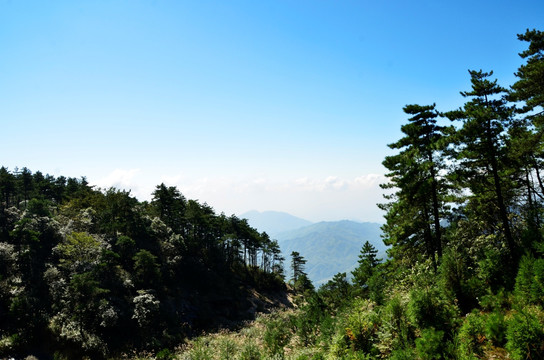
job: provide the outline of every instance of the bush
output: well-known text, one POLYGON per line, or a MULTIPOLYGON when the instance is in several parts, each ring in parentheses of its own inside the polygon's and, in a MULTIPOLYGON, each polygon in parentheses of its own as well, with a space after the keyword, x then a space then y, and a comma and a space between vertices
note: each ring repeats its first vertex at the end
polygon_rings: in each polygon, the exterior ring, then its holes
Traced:
MULTIPOLYGON (((382 308, 380 313, 381 325, 378 331, 378 342, 376 346, 380 350, 381 356, 393 355, 392 351, 403 349, 413 344, 414 334, 413 328, 411 327, 406 314, 406 307, 402 300, 399 296, 395 296, 382 308)), ((396 356, 401 356, 402 350, 396 356)))
POLYGON ((488 294, 484 295, 479 298, 479 304, 482 310, 487 311, 499 311, 510 308, 509 300, 503 289, 501 289, 495 294, 491 293, 493 292, 488 292, 488 294))
POLYGON ((508 260, 508 254, 496 248, 490 248, 485 251, 484 257, 478 263, 478 277, 493 291, 497 291, 511 282, 510 268, 504 265, 508 260))
POLYGON ((507 331, 506 335, 507 339, 506 347, 511 353, 512 359, 516 360, 533 359, 540 359, 544 358, 544 336, 543 313, 537 314, 536 309, 527 309, 517 313, 507 322, 507 331))
POLYGON ((198 338, 194 343, 193 341, 193 346, 191 350, 187 354, 189 359, 194 360, 213 360, 212 350, 209 346, 209 344, 207 340, 203 338, 198 338))
POLYGON ((522 258, 520 263, 515 285, 515 294, 519 301, 526 303, 539 304, 544 304, 544 259, 535 259, 529 255, 522 258))
POLYGON ((436 288, 428 288, 424 289, 414 289, 410 294, 410 300, 407 307, 407 314, 409 319, 414 325, 420 329, 433 328, 440 330, 449 331, 453 326, 452 321, 455 321, 458 315, 455 307, 440 297, 440 294, 436 288))
POLYGON ((169 349, 165 348, 157 353, 156 355, 156 359, 159 360, 171 360, 175 359, 175 357, 169 349))
POLYGON ((485 334, 486 338, 492 342, 496 346, 504 346, 505 342, 506 327, 506 323, 503 314, 499 312, 493 312, 488 314, 485 323, 485 334))
POLYGON ((391 360, 412 360, 416 358, 415 354, 414 349, 410 348, 405 348, 407 349, 401 349, 393 350, 389 358, 391 360))
POLYGON ((225 360, 234 359, 235 357, 236 351, 237 349, 237 345, 234 340, 228 337, 223 337, 223 338, 219 340, 219 344, 218 345, 220 358, 225 360))
POLYGON ((330 315, 328 313, 322 320, 319 329, 319 338, 323 344, 324 344, 326 349, 327 349, 331 339, 333 338, 335 333, 336 319, 330 315))
POLYGON ((288 342, 290 337, 290 330, 286 322, 281 319, 276 320, 271 320, 266 323, 266 329, 263 337, 266 347, 271 355, 275 355, 278 354, 283 355, 285 346, 288 342))
POLYGON ((379 323, 379 319, 374 309, 374 304, 369 300, 356 299, 346 308, 346 312, 338 316, 337 329, 331 345, 331 352, 334 358, 351 358, 356 353, 377 353, 377 349, 373 346, 377 338, 377 331, 379 323))
POLYGON ((485 294, 482 292, 485 288, 483 282, 470 271, 468 271, 469 265, 469 261, 462 251, 456 252, 449 250, 444 253, 439 270, 439 281, 442 293, 452 302, 456 301, 463 312, 468 312, 477 305, 477 297, 485 294))
POLYGON ((422 331, 420 338, 417 338, 415 342, 416 346, 416 352, 419 358, 423 360, 437 360, 443 358, 444 348, 443 343, 444 331, 438 331, 433 328, 429 328, 422 331))
MULTIPOLYGON (((295 353, 290 355, 288 359, 297 360, 324 360, 326 359, 324 353, 314 348, 304 348, 297 350, 295 353)), ((273 360, 268 358, 267 358, 267 360, 273 360)), ((283 356, 281 359, 283 360, 283 356)), ((280 360, 279 357, 278 360, 280 360)))
POLYGON ((327 306, 319 294, 314 293, 301 308, 301 312, 297 316, 292 319, 292 325, 295 330, 296 328, 296 333, 303 342, 305 347, 315 344, 318 336, 321 325, 326 319, 328 316, 327 311, 327 306))
POLYGON ((458 332, 458 349, 459 359, 477 359, 483 355, 483 350, 482 345, 485 340, 485 317, 481 316, 478 312, 474 311, 467 315, 458 332))
POLYGON ((240 360, 260 360, 261 358, 261 354, 259 348, 253 343, 246 343, 242 350, 240 354, 240 360))
POLYGON ((360 301, 354 301, 353 306, 348 315, 345 330, 345 334, 352 350, 362 351, 366 353, 370 353, 374 342, 379 321, 377 314, 373 310, 374 305, 371 301, 365 300, 360 301))
POLYGON ((384 290, 387 284, 387 280, 385 275, 385 271, 379 267, 378 267, 370 278, 368 284, 369 298, 377 304, 381 305, 385 302, 385 297, 384 290))

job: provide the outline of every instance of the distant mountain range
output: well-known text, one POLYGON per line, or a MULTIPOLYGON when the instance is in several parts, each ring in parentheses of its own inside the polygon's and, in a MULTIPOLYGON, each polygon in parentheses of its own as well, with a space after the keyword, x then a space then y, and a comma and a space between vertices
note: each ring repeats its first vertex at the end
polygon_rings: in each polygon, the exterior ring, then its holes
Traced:
POLYGON ((276 212, 261 212, 252 211, 239 216, 247 219, 250 225, 260 231, 266 231, 272 238, 277 240, 286 259, 285 264, 286 273, 290 274, 290 255, 292 251, 297 251, 307 260, 306 271, 310 279, 317 287, 326 282, 339 272, 349 273, 357 266, 358 256, 365 241, 369 241, 379 251, 378 257, 385 258, 387 248, 382 242, 380 224, 367 222, 358 222, 345 220, 339 221, 314 223, 298 218, 286 213, 276 212))
POLYGON ((249 224, 261 232, 265 232, 273 238, 275 238, 277 234, 307 226, 312 224, 312 222, 297 217, 284 212, 269 211, 260 212, 254 210, 241 214, 239 217, 247 219, 249 224))

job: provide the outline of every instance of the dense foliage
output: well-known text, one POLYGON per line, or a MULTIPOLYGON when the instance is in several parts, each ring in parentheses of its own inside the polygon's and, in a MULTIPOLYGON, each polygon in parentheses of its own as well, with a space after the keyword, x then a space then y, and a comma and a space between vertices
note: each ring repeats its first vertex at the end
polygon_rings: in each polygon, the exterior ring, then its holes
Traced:
POLYGON ((304 272, 305 259, 295 250, 291 254, 293 300, 297 308, 269 314, 238 332, 222 332, 188 339, 191 331, 209 326, 219 317, 233 318, 248 295, 247 284, 263 289, 282 289, 282 258, 276 242, 248 226, 246 220, 214 214, 210 206, 186 199, 174 188, 158 185, 150 203, 141 203, 124 191, 91 189, 84 180, 56 178, 24 170, 12 173, 0 168, 0 356, 38 351, 62 358, 115 356, 121 351, 134 350, 137 357, 196 359, 494 359, 544 359, 544 187, 541 170, 544 160, 544 31, 529 30, 517 38, 528 43, 528 49, 519 55, 527 62, 517 70, 518 81, 506 90, 487 71, 469 71, 472 88, 460 93, 467 99, 462 108, 439 112, 436 105, 406 105, 408 123, 401 128, 404 137, 389 146, 398 153, 387 157, 382 164, 388 169, 384 210, 383 240, 390 246, 388 259, 378 259, 376 249, 368 242, 362 245, 357 268, 350 274, 339 273, 316 291, 304 272))
POLYGON ((186 337, 207 328, 253 317, 249 294, 254 290, 280 292, 284 287, 282 259, 277 242, 249 226, 246 220, 233 216, 217 215, 209 205, 186 199, 176 188, 163 185, 156 186, 151 203, 140 202, 125 191, 93 189, 84 179, 54 177, 26 169, 10 171, 2 166, 0 176, 0 357, 32 354, 58 358, 105 357, 134 349, 158 349, 178 344, 186 337))

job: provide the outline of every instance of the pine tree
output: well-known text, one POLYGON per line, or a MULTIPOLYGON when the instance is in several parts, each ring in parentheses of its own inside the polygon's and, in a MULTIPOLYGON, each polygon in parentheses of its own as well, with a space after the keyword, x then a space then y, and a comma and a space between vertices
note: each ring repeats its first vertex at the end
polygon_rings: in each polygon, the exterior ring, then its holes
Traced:
POLYGON ((506 90, 497 84, 497 80, 492 81, 488 79, 494 72, 470 71, 472 87, 471 91, 461 93, 463 97, 470 98, 462 108, 445 114, 451 121, 462 121, 462 125, 454 135, 455 148, 453 152, 454 158, 458 165, 455 174, 456 182, 466 192, 465 212, 481 225, 487 233, 501 234, 512 257, 515 252, 515 244, 511 229, 508 208, 512 201, 514 188, 508 179, 513 169, 508 168, 506 140, 513 113, 513 108, 508 106, 505 98, 506 90))
POLYGON ((528 30, 523 34, 518 34, 518 40, 529 42, 529 48, 519 54, 523 59, 527 59, 527 63, 519 68, 516 74, 519 80, 513 85, 511 95, 514 100, 526 102, 521 112, 526 113, 532 111, 536 111, 536 113, 529 115, 534 124, 541 128, 544 124, 544 32, 536 30, 528 30))
POLYGON ((434 104, 429 106, 411 105, 405 106, 404 111, 411 116, 408 123, 401 127, 404 137, 388 147, 400 150, 399 154, 386 157, 383 164, 390 172, 386 175, 390 181, 380 186, 385 189, 396 189, 395 193, 383 196, 391 202, 384 204, 379 204, 380 208, 387 212, 385 216, 387 223, 381 228, 384 232, 384 243, 395 246, 392 252, 393 256, 407 256, 416 258, 422 253, 431 258, 436 268, 435 257, 441 258, 442 252, 442 246, 440 222, 441 214, 445 211, 444 198, 446 186, 439 176, 439 172, 445 166, 441 158, 441 149, 443 145, 445 128, 437 125, 438 113, 434 104))
POLYGON ((304 272, 306 261, 300 254, 299 252, 293 251, 291 254, 292 262, 291 260, 291 265, 293 273, 293 282, 295 282, 296 283, 300 276, 305 275, 307 274, 304 272))
POLYGON ((520 57, 527 60, 526 64, 520 66, 516 74, 518 81, 513 85, 509 95, 510 100, 522 102, 522 106, 517 112, 523 116, 517 119, 515 129, 511 132, 512 148, 511 154, 518 167, 523 168, 523 176, 519 181, 524 184, 527 191, 526 196, 527 200, 528 224, 531 234, 539 236, 539 228, 540 224, 538 204, 544 200, 544 184, 540 170, 544 164, 544 144, 543 140, 544 134, 544 32, 535 30, 528 30, 523 34, 518 34, 518 39, 529 43, 528 49, 520 53, 520 57))
POLYGON ((377 256, 378 251, 376 249, 372 244, 366 241, 361 250, 359 256, 358 267, 352 271, 353 279, 353 283, 362 288, 368 287, 368 281, 372 276, 376 267, 378 266, 382 259, 378 259, 377 256))
POLYGON ((160 218, 178 234, 183 234, 184 230, 184 219, 187 202, 185 198, 176 187, 167 187, 162 183, 157 186, 154 192, 152 193, 153 197, 151 204, 156 210, 160 218))

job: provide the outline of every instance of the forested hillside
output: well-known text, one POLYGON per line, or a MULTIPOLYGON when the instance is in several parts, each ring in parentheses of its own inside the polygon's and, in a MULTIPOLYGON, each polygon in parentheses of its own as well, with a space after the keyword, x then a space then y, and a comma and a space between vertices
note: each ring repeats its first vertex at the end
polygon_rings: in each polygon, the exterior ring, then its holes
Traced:
MULTIPOLYGON (((305 271, 312 282, 317 287, 327 282, 338 272, 351 272, 356 266, 361 245, 368 241, 379 250, 379 257, 386 258, 386 247, 381 239, 380 225, 376 223, 363 223, 344 220, 331 222, 321 222, 291 231, 280 233, 275 237, 283 253, 287 255, 294 251, 299 252, 306 261, 305 271)), ((290 276, 290 270, 286 268, 286 276, 290 276)))
POLYGON ((150 203, 138 201, 127 192, 114 189, 101 190, 90 187, 85 179, 54 177, 25 169, 10 171, 2 166, 0 176, 0 357, 20 357, 32 354, 41 358, 101 358, 132 351, 145 350, 156 351, 179 344, 187 337, 208 329, 254 318, 255 311, 265 311, 265 303, 254 294, 274 291, 277 306, 285 295, 279 246, 264 233, 259 233, 248 225, 246 220, 215 214, 210 206, 186 199, 176 188, 157 185, 150 203))
POLYGON ((388 259, 379 258, 377 249, 368 242, 361 244, 357 266, 351 274, 339 273, 316 290, 307 277, 304 257, 294 250, 288 260, 294 272, 290 281, 296 308, 269 314, 237 332, 223 331, 195 337, 196 331, 242 318, 251 292, 255 289, 285 294, 278 243, 235 216, 216 215, 210 206, 185 199, 177 189, 159 184, 150 203, 138 201, 125 191, 92 189, 84 179, 53 178, 37 172, 0 170, 0 356, 52 355, 59 359, 117 357, 123 351, 140 358, 217 359, 472 359, 544 359, 544 173, 544 32, 530 29, 518 37, 526 46, 515 84, 503 88, 491 71, 469 70, 470 88, 460 89, 465 102, 459 109, 442 109, 437 104, 411 104, 404 107, 406 118, 401 138, 390 146, 394 153, 383 161, 389 181, 382 185, 385 194, 383 240, 389 246, 388 259))

